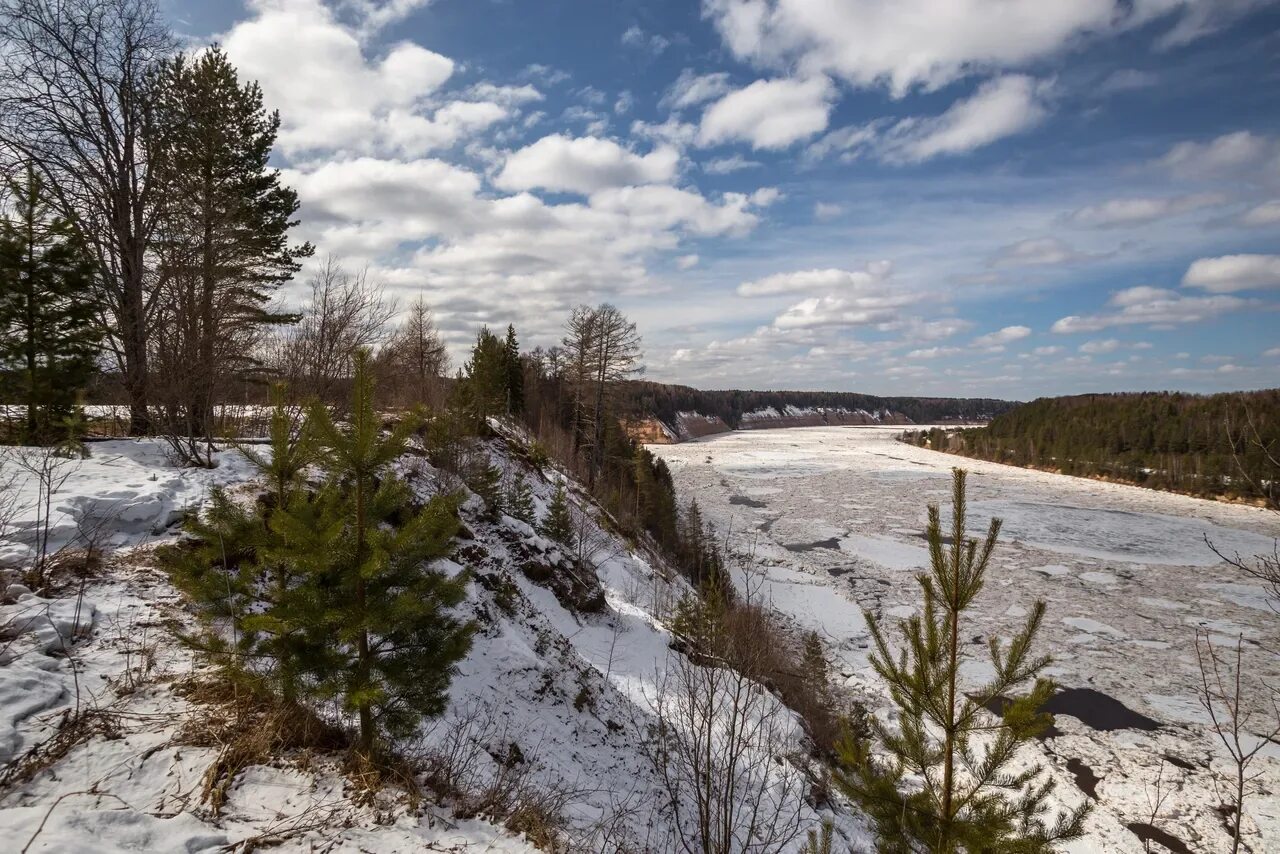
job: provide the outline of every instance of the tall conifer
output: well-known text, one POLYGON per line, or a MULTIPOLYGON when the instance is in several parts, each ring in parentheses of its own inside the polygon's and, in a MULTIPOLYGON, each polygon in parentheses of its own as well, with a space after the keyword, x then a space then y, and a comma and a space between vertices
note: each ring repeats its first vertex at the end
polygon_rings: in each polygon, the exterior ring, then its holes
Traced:
POLYGON ((55 215, 42 178, 29 165, 22 179, 8 183, 14 209, 0 223, 0 384, 9 400, 26 404, 22 441, 38 444, 66 439, 67 423, 74 411, 77 393, 96 370, 95 358, 100 337, 92 301, 87 298, 94 272, 92 257, 66 220, 55 215))

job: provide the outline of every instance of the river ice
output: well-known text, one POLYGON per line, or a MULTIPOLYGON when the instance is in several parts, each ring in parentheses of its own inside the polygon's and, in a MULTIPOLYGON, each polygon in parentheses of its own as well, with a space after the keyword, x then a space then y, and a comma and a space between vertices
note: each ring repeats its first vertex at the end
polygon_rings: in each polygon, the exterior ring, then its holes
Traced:
MULTIPOLYGON (((920 597, 913 575, 928 559, 923 536, 928 502, 948 505, 951 467, 970 469, 969 535, 980 536, 993 516, 1003 519, 1002 535, 975 615, 974 635, 1012 635, 1035 599, 1045 599, 1049 610, 1037 643, 1054 657, 1052 677, 1077 697, 1104 695, 1161 724, 1158 730, 1095 730, 1068 714, 1058 716, 1059 735, 1040 745, 1041 759, 1056 771, 1063 800, 1073 803, 1085 795, 1075 782, 1082 763, 1097 777, 1098 808, 1089 821, 1089 836, 1071 851, 1143 851, 1142 843, 1125 825, 1152 820, 1149 801, 1158 777, 1168 793, 1155 824, 1197 852, 1230 850, 1220 812, 1228 766, 1197 701, 1196 632, 1233 653, 1239 642, 1247 665, 1261 684, 1280 685, 1280 602, 1268 600, 1263 589, 1221 561, 1206 544, 1206 537, 1224 554, 1269 552, 1280 533, 1280 517, 1258 509, 959 458, 896 443, 897 428, 812 428, 734 433, 653 449, 668 462, 683 496, 696 496, 705 515, 722 531, 753 532, 734 541, 751 540, 763 578, 757 583, 774 607, 825 636, 850 692, 881 708, 886 695, 866 666, 867 637, 862 608, 890 624, 912 612, 920 597)), ((1246 822, 1254 850, 1280 850, 1280 760, 1270 745, 1257 762, 1259 792, 1246 804, 1246 822)), ((1255 727, 1262 729, 1265 709, 1258 702, 1255 727)))

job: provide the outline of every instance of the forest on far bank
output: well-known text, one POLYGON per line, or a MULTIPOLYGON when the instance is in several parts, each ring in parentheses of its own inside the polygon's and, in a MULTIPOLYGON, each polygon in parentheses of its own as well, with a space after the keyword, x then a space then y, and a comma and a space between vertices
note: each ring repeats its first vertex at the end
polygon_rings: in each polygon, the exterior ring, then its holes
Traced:
POLYGON ((968 429, 907 431, 904 440, 921 446, 1000 463, 1050 469, 1068 474, 1112 479, 1200 496, 1265 500, 1274 505, 1280 492, 1280 389, 1202 395, 1174 392, 1095 394, 1038 399, 998 415, 986 426, 968 429))
POLYGON ((911 423, 970 422, 985 421, 1016 406, 1016 402, 982 398, 884 397, 851 392, 803 391, 702 390, 686 386, 638 380, 628 383, 622 393, 628 400, 627 411, 642 415, 651 415, 674 427, 679 412, 695 412, 707 416, 719 416, 730 428, 737 429, 743 414, 771 407, 780 410, 786 407, 861 410, 872 412, 888 411, 906 417, 911 423))

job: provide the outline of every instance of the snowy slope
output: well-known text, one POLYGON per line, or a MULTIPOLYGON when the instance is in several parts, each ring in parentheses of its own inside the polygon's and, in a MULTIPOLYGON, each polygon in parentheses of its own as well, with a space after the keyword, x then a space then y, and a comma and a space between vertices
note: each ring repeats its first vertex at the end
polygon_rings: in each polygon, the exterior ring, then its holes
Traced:
MULTIPOLYGON (((95 577, 47 602, 14 587, 0 611, 6 647, 0 663, 0 755, 37 758, 29 779, 0 779, 0 834, 31 851, 208 851, 263 840, 278 841, 284 850, 441 850, 528 851, 530 841, 480 818, 457 819, 462 798, 412 809, 387 799, 358 805, 335 757, 288 757, 243 771, 218 817, 200 800, 204 773, 219 751, 183 742, 183 727, 200 711, 178 689, 199 668, 171 632, 191 619, 151 556, 154 545, 174 538, 173 524, 182 512, 196 510, 215 484, 251 491, 250 470, 235 451, 222 452, 213 471, 176 469, 156 441, 99 442, 54 498, 54 545, 74 544, 80 530, 110 526, 108 564, 95 577), (66 722, 74 718, 85 728, 84 739, 69 739, 66 722)), ((461 511, 470 535, 441 569, 474 571, 466 607, 482 627, 452 686, 449 711, 424 727, 414 755, 453 755, 463 789, 514 778, 564 815, 563 842, 573 850, 668 850, 678 833, 664 807, 661 787, 645 751, 657 685, 672 653, 661 618, 686 588, 651 558, 591 523, 596 576, 565 580, 566 562, 559 549, 517 519, 484 520, 481 500, 472 495, 461 511)), ((560 474, 535 472, 494 439, 486 449, 496 464, 528 475, 541 514, 560 474)), ((422 496, 458 485, 419 456, 405 456, 399 465, 422 496)), ((18 518, 17 543, 0 552, 11 561, 27 558, 33 511, 18 518)), ((820 818, 806 804, 797 803, 807 823, 820 818)), ((845 819, 840 828, 847 837, 862 833, 845 819)), ((34 494, 29 480, 22 487, 25 504, 34 494)), ((787 761, 759 754, 751 762, 787 761)))

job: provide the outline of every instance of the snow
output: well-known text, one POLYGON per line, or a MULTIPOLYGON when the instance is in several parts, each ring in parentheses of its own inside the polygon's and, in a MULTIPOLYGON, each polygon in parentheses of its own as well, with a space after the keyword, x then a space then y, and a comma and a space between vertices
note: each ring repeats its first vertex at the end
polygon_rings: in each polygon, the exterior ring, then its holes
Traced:
MULTIPOLYGON (((920 604, 915 572, 928 559, 923 547, 926 502, 940 503, 945 519, 953 465, 970 470, 970 532, 979 536, 992 516, 1004 518, 1003 532, 974 613, 973 636, 1011 636, 1037 598, 1049 607, 1037 644, 1055 657, 1050 673, 1061 687, 1092 688, 1161 723, 1161 729, 1095 731, 1069 715, 1057 717, 1062 734, 1041 744, 1041 760, 1054 769, 1060 798, 1075 804, 1081 795, 1065 761, 1076 758, 1098 773, 1100 805, 1088 822, 1088 836, 1068 851, 1143 851, 1142 844, 1124 825, 1151 811, 1146 800, 1164 754, 1183 757, 1194 769, 1168 768, 1177 778, 1160 824, 1195 850, 1216 851, 1228 848, 1218 812, 1223 769, 1206 770, 1218 751, 1195 695, 1200 681, 1193 639, 1198 628, 1227 650, 1243 634, 1243 650, 1258 681, 1280 684, 1280 626, 1263 589, 1220 561, 1204 543, 1206 534, 1223 552, 1270 552, 1280 531, 1280 518, 1261 509, 963 459, 896 442, 897 428, 818 428, 729 433, 691 443, 650 449, 666 460, 682 493, 697 495, 703 514, 722 531, 747 529, 762 511, 771 521, 755 533, 754 549, 775 607, 831 639, 846 690, 881 714, 889 709, 884 689, 866 668, 867 636, 855 614, 864 608, 884 621, 892 639, 898 637, 892 623, 920 604), (759 512, 728 501, 767 481, 786 485, 759 512), (840 550, 789 551, 784 545, 826 540, 832 527, 844 529, 840 550)), ((1280 850, 1280 812, 1275 798, 1262 795, 1246 805, 1246 839, 1254 850, 1280 850)), ((1280 792, 1280 758, 1258 759, 1259 783, 1265 792, 1280 792)), ((1259 727, 1270 713, 1261 691, 1253 699, 1259 727)))
MULTIPOLYGON (((95 442, 92 458, 76 464, 53 500, 52 547, 75 546, 88 520, 101 520, 110 570, 78 591, 45 600, 15 588, 16 600, 0 607, 8 654, 0 665, 0 760, 47 743, 70 713, 100 709, 120 732, 93 735, 29 781, 0 792, 0 833, 33 851, 210 851, 241 844, 264 831, 285 833, 280 850, 453 851, 529 852, 535 849, 520 836, 482 819, 457 820, 449 803, 427 803, 418 814, 389 803, 356 804, 336 757, 251 767, 237 777, 220 818, 199 802, 202 779, 217 750, 183 744, 177 734, 196 709, 173 690, 174 680, 201 669, 166 626, 192 622, 179 597, 148 556, 154 544, 176 537, 172 524, 183 513, 195 511, 216 485, 240 488, 253 471, 235 451, 221 452, 214 470, 176 469, 161 442, 145 441, 95 442)), ((655 718, 654 695, 673 654, 664 618, 688 587, 652 559, 593 524, 595 566, 607 606, 595 614, 573 611, 547 586, 520 571, 526 562, 545 563, 561 573, 560 549, 518 520, 485 521, 473 495, 461 511, 475 539, 467 541, 467 559, 437 561, 434 568, 453 574, 469 568, 474 574, 466 605, 482 624, 469 655, 460 663, 445 716, 425 724, 414 750, 434 750, 456 742, 470 758, 468 780, 480 787, 500 773, 511 745, 518 745, 529 786, 543 793, 565 787, 565 819, 571 850, 600 850, 606 830, 636 851, 677 834, 663 808, 663 789, 643 746, 655 718)), ((800 574, 771 579, 769 595, 798 611, 807 602, 809 626, 853 625, 846 637, 864 635, 860 608, 800 574)), ((412 484, 425 497, 450 480, 418 458, 405 458, 400 466, 417 472, 412 484)), ((544 512, 560 473, 526 469, 538 513, 544 512)), ((32 516, 22 516, 18 542, 2 553, 13 562, 30 557, 32 516)), ((846 816, 836 822, 843 841, 866 844, 865 830, 846 816)), ((787 768, 791 760, 757 751, 748 758, 754 767, 787 768)), ((491 441, 490 459, 509 472, 521 465, 491 441)), ((810 826, 821 818, 796 794, 792 806, 810 826)), ((787 753, 803 754, 798 727, 792 722, 787 753)), ((25 504, 36 494, 29 480, 20 487, 25 504)))

